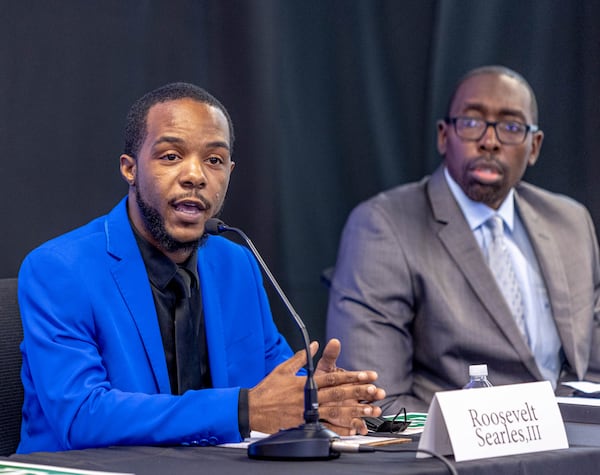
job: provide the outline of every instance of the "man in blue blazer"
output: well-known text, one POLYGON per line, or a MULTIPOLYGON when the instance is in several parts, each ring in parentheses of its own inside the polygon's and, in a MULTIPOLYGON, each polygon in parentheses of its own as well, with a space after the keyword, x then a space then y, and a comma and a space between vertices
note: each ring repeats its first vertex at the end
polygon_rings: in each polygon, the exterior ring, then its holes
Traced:
MULTIPOLYGON (((204 224, 221 210, 232 169, 233 126, 225 108, 203 89, 184 83, 174 83, 150 92, 134 104, 127 118, 125 151, 120 160, 121 173, 129 185, 128 195, 108 214, 39 247, 25 258, 19 274, 19 297, 24 329, 22 377, 25 391, 20 453, 116 445, 175 444, 211 445, 239 440, 251 430, 270 432, 302 423, 304 378, 296 375, 306 361, 303 351, 294 355, 275 327, 255 259, 247 249, 218 236, 205 236, 204 224), (185 322, 184 336, 192 338, 192 357, 181 355, 178 328, 185 322), (181 273, 189 283, 185 301, 172 284, 181 273), (181 318, 177 313, 181 301, 192 302, 181 318)), ((340 435, 366 431, 360 415, 378 415, 381 410, 369 403, 384 398, 384 391, 372 385, 377 376, 373 371, 339 372, 335 363, 340 350, 338 341, 328 343, 316 372, 321 414, 340 435)))

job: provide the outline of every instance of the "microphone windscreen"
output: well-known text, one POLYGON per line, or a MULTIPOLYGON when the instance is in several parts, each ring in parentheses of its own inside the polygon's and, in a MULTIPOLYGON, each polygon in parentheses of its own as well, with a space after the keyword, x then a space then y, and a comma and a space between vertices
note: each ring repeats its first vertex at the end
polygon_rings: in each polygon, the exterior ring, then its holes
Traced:
POLYGON ((225 226, 224 222, 216 218, 211 218, 206 221, 205 226, 205 232, 212 235, 217 235, 225 231, 225 226))

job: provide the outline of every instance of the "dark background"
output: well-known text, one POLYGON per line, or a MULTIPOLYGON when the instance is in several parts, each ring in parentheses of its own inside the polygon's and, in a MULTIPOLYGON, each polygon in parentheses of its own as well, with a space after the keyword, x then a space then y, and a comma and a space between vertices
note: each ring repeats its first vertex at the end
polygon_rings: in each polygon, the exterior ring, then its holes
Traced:
MULTIPOLYGON (((435 150, 435 119, 443 116, 449 92, 458 77, 476 65, 500 63, 522 72, 537 93, 541 126, 546 135, 539 163, 526 174, 528 180, 556 192, 568 194, 588 206, 596 223, 600 223, 599 151, 600 143, 600 1, 527 0, 126 0, 0 0, 0 214, 1 220, 0 277, 16 276, 21 259, 35 246, 107 212, 127 192, 118 170, 125 114, 132 102, 144 93, 167 82, 182 80, 201 85, 218 97, 229 110, 236 127, 235 168, 223 219, 250 235, 307 325, 313 339, 323 340, 327 293, 319 278, 321 270, 334 264, 340 232, 350 210, 359 202, 381 190, 430 174, 440 161, 435 150)), ((279 303, 273 298, 274 318, 295 349, 299 347, 299 335, 279 303)))

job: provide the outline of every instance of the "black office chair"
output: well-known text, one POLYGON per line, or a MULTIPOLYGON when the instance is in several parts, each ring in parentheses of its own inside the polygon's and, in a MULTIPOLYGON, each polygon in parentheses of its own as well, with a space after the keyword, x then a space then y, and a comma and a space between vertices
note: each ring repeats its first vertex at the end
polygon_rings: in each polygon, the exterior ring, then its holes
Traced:
POLYGON ((20 438, 21 415, 23 400, 23 389, 20 374, 22 360, 19 348, 23 335, 22 325, 17 300, 17 278, 12 278, 0 279, 0 457, 12 454, 16 451, 20 438))

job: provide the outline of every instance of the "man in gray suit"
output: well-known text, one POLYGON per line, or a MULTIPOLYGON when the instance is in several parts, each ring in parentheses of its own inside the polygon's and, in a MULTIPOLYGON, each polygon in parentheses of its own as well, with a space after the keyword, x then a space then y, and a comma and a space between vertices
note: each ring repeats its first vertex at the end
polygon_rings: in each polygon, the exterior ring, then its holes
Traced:
POLYGON ((520 181, 527 167, 536 164, 544 134, 537 128, 538 112, 534 93, 524 77, 503 66, 485 66, 471 71, 459 81, 449 104, 447 117, 437 122, 438 148, 444 163, 428 178, 381 193, 356 207, 344 228, 330 293, 327 327, 328 338, 338 337, 345 349, 339 364, 347 369, 368 367, 376 370, 388 396, 382 403, 385 414, 393 414, 402 407, 412 411, 426 411, 435 392, 460 388, 468 381, 468 365, 487 363, 491 382, 495 385, 549 380, 555 388, 565 379, 594 379, 591 372, 598 369, 598 351, 591 341, 600 319, 600 272, 597 239, 589 213, 581 204, 520 181), (496 264, 488 265, 494 238, 488 221, 495 216, 499 220, 502 248, 511 269, 512 294, 503 294, 503 278, 495 278, 496 264))

